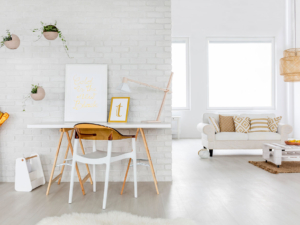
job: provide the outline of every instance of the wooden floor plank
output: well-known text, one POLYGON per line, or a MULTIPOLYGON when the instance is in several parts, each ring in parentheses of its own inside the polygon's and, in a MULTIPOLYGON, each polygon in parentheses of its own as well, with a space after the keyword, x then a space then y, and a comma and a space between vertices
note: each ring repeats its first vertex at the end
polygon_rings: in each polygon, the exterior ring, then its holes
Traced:
POLYGON ((50 194, 46 197, 47 184, 36 189, 31 192, 15 192, 13 183, 0 183, 0 209, 1 213, 0 220, 1 225, 19 224, 30 225, 35 224, 43 218, 50 216, 57 216, 67 213, 77 212, 90 213, 102 213, 116 210, 146 216, 168 218, 185 217, 193 219, 199 224, 246 225, 285 224, 294 225, 299 224, 300 191, 300 183, 299 174, 271 174, 248 163, 249 160, 255 161, 262 160, 262 150, 237 150, 219 151, 215 150, 213 158, 201 159, 196 155, 201 146, 201 140, 173 140, 173 167, 172 171, 173 177, 173 182, 158 182, 160 192, 159 196, 153 191, 153 182, 138 182, 138 198, 134 198, 133 183, 129 181, 126 185, 126 191, 121 195, 122 182, 110 182, 108 194, 107 209, 102 211, 102 206, 104 183, 97 182, 97 193, 93 192, 90 183, 85 183, 86 195, 82 195, 80 186, 78 182, 74 184, 73 204, 68 204, 69 183, 63 182, 59 185, 52 185, 50 194))

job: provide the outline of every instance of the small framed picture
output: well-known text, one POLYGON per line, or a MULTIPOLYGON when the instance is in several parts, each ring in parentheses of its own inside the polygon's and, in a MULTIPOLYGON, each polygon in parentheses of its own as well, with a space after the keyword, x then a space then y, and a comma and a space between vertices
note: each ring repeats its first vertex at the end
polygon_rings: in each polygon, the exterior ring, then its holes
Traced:
POLYGON ((130 97, 112 97, 111 102, 109 117, 108 123, 109 122, 127 122, 129 107, 130 97))

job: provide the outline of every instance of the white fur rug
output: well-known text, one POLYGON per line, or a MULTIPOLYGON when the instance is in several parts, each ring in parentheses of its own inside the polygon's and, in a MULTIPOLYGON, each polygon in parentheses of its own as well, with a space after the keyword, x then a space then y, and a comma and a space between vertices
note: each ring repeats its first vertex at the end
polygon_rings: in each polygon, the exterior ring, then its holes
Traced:
POLYGON ((110 212, 98 214, 85 213, 81 213, 65 214, 59 217, 50 217, 42 219, 37 225, 196 225, 196 223, 189 219, 180 218, 174 219, 153 219, 151 218, 138 216, 127 213, 115 211, 110 212))

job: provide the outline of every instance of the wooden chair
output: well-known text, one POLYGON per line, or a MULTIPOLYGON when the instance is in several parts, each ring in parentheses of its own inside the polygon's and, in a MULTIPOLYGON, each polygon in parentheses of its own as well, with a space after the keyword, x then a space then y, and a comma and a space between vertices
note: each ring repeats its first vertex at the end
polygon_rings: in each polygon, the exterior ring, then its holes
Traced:
POLYGON ((110 167, 110 163, 112 163, 124 159, 132 159, 133 163, 134 179, 134 197, 137 198, 137 169, 136 154, 135 135, 123 135, 116 130, 105 126, 94 124, 84 123, 74 125, 75 131, 74 153, 73 155, 70 186, 69 199, 69 203, 72 203, 73 189, 74 182, 75 168, 76 162, 93 165, 93 191, 96 192, 96 176, 95 165, 106 164, 106 170, 104 191, 103 204, 103 209, 107 208, 106 207, 109 177, 110 167), (132 151, 127 153, 118 153, 112 152, 112 142, 116 140, 121 140, 124 139, 132 139, 132 151), (82 155, 78 155, 77 152, 78 144, 81 143, 81 139, 89 140, 93 140, 93 152, 82 155), (107 140, 108 142, 107 152, 105 151, 100 151, 96 150, 96 140, 107 140))

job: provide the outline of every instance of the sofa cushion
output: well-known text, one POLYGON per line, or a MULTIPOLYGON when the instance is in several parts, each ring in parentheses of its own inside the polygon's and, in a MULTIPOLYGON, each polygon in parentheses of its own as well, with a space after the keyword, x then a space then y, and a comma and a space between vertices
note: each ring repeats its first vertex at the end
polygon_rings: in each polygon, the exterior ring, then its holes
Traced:
POLYGON ((234 123, 233 116, 227 116, 219 115, 219 121, 220 131, 223 132, 235 132, 235 128, 234 123))
POLYGON ((217 133, 215 137, 217 141, 218 140, 248 140, 248 134, 244 133, 228 132, 219 132, 221 133, 217 133))
MULTIPOLYGON (((214 113, 204 113, 203 116, 203 121, 201 122, 209 124, 209 117, 210 117, 214 118, 217 122, 218 124, 219 122, 219 114, 217 113, 218 114, 214 113)), ((223 114, 221 115, 228 116, 234 116, 239 114, 223 114)))
POLYGON ((269 132, 256 132, 254 133, 248 133, 248 140, 281 140, 281 135, 277 133, 269 132))
POLYGON ((214 126, 216 133, 219 133, 220 132, 220 128, 218 123, 215 118, 211 117, 209 117, 209 124, 212 124, 214 126))
POLYGON ((271 132, 272 132, 276 133, 278 129, 278 125, 280 121, 282 118, 282 116, 274 118, 268 118, 268 126, 271 132))
POLYGON ((247 117, 243 117, 236 116, 232 117, 234 118, 235 131, 239 133, 248 133, 248 132, 250 129, 250 119, 247 117))
POLYGON ((239 116, 244 117, 249 117, 250 119, 257 118, 269 118, 267 117, 271 118, 274 118, 275 116, 275 114, 242 114, 239 116))
POLYGON ((250 119, 251 128, 250 126, 250 128, 249 133, 258 132, 270 132, 270 130, 268 126, 268 118, 254 118, 250 119))

